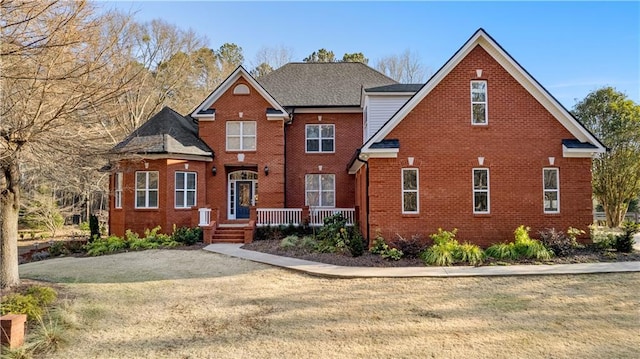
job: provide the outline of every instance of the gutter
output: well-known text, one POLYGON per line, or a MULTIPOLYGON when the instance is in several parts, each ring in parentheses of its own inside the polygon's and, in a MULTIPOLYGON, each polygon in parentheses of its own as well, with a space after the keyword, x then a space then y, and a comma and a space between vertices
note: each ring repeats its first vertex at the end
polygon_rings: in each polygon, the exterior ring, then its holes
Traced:
POLYGON ((294 119, 295 107, 294 107, 289 115, 290 119, 283 124, 284 149, 283 154, 284 152, 284 171, 283 178, 284 186, 283 191, 284 195, 283 197, 285 208, 287 207, 287 162, 288 164, 287 157, 287 134, 286 136, 287 129, 287 125, 291 125, 294 119))
POLYGON ((365 207, 366 229, 366 237, 370 245, 371 240, 370 237, 370 205, 369 190, 370 184, 369 165, 368 160, 363 160, 365 159, 360 158, 361 153, 361 149, 358 149, 355 158, 352 162, 358 161, 365 164, 366 168, 365 176, 366 178, 366 188, 365 192, 366 198, 365 207))

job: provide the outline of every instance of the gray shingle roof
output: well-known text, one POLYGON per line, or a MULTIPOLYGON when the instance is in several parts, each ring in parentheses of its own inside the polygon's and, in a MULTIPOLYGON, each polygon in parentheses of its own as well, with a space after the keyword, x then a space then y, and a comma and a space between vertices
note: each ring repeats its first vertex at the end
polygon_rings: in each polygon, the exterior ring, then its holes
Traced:
POLYGON ((205 156, 209 157, 213 156, 213 152, 198 136, 196 124, 168 107, 165 107, 128 136, 121 142, 114 147, 110 152, 116 154, 132 153, 161 154, 175 154, 205 156))
POLYGON ((390 85, 382 86, 367 88, 365 88, 366 92, 372 93, 373 92, 378 92, 382 93, 391 92, 416 92, 425 84, 394 84, 390 85))
POLYGON ((362 63, 352 62, 339 62, 335 63, 289 63, 270 73, 256 80, 282 105, 286 107, 320 107, 359 106, 362 88, 375 87, 396 84, 396 81, 362 63))

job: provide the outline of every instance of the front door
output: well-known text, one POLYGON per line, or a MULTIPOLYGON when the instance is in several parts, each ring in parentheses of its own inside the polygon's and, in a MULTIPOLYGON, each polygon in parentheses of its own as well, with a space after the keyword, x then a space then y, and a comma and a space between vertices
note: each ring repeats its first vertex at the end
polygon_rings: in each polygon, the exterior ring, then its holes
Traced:
POLYGON ((235 199, 236 206, 236 219, 248 219, 250 215, 249 211, 251 204, 251 200, 253 196, 252 191, 253 181, 236 181, 236 201, 235 199))

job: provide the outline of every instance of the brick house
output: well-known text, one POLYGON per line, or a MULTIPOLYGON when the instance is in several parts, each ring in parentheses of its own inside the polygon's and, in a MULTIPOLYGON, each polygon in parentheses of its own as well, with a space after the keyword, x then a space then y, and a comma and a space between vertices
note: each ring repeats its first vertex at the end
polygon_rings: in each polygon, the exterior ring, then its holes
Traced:
POLYGON ((110 212, 110 231, 121 236, 127 228, 138 232, 159 225, 168 233, 174 224, 180 226, 202 225, 205 229, 205 241, 251 240, 255 226, 308 222, 319 225, 323 217, 339 211, 359 226, 365 237, 371 239, 379 230, 386 239, 433 233, 439 228, 459 228, 459 237, 483 245, 509 239, 514 229, 522 223, 537 231, 549 227, 564 229, 570 226, 585 229, 592 222, 591 158, 606 148, 481 28, 424 84, 401 84, 360 63, 290 63, 257 80, 240 66, 187 117, 165 108, 113 149, 110 212))

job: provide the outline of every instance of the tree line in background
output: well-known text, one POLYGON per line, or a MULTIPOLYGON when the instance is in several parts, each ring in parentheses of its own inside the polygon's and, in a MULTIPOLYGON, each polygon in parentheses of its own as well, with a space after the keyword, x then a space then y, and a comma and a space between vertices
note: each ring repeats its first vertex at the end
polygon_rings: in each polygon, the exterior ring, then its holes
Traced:
MULTIPOLYGON (((62 218, 87 221, 91 212, 105 219, 108 200, 108 173, 96 171, 107 162, 107 151, 163 107, 168 106, 183 114, 188 113, 198 104, 239 65, 245 63, 244 51, 237 44, 226 43, 215 49, 209 48, 205 37, 160 20, 141 23, 134 21, 130 14, 100 11, 93 2, 45 1, 30 2, 3 0, 0 4, 0 87, 2 91, 0 105, 0 265, 0 285, 4 287, 18 284, 17 259, 18 223, 35 224, 56 229, 62 218)), ((576 109, 575 114, 611 148, 611 152, 594 162, 594 192, 607 211, 617 211, 611 218, 611 226, 639 191, 638 106, 613 90, 609 95, 588 97, 576 109), (612 187, 628 189, 614 197, 606 192, 612 187), (603 112, 589 118, 590 109, 603 112), (603 102, 613 104, 607 108, 599 105, 603 102), (600 181, 599 173, 610 175, 600 181), (615 169, 626 168, 624 174, 615 169)), ((403 53, 380 58, 373 67, 401 83, 421 83, 427 81, 428 70, 416 53, 406 49, 403 53)), ((265 47, 257 52, 250 73, 259 78, 293 60, 292 50, 283 46, 265 47)), ((342 61, 370 63, 362 52, 346 53, 339 60, 332 51, 322 48, 302 60, 306 62, 331 62, 342 61)))

